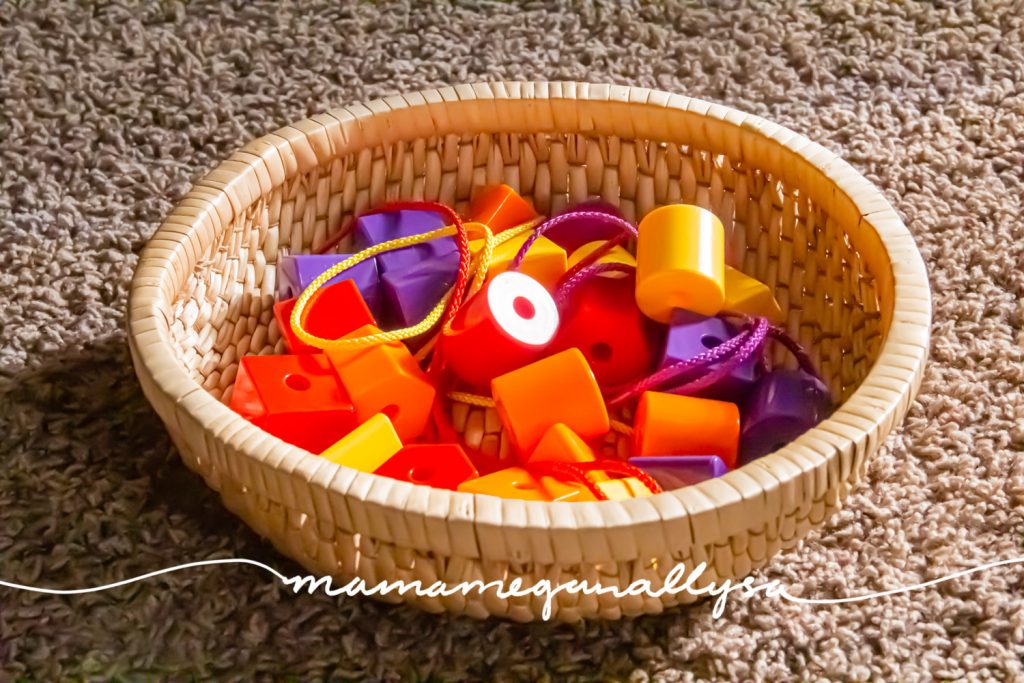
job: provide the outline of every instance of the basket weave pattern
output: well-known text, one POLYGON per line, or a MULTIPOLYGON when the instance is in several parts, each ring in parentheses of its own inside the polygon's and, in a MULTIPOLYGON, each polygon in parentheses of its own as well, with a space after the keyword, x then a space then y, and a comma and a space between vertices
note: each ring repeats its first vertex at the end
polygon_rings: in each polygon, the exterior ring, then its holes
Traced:
MULTIPOLYGON (((313 573, 378 581, 553 580, 585 579, 624 586, 642 577, 659 582, 677 562, 710 564, 705 581, 745 576, 783 548, 794 545, 840 506, 886 435, 901 421, 919 385, 928 345, 930 298, 924 266, 908 232, 882 195, 846 163, 806 138, 759 118, 695 99, 639 88, 571 83, 491 83, 390 97, 312 117, 250 143, 197 183, 143 251, 130 296, 130 348, 141 384, 189 466, 220 492, 226 506, 313 573), (611 202, 634 222, 659 205, 680 201, 710 208, 723 221, 732 262, 773 288, 787 319, 787 330, 806 347, 842 405, 830 419, 780 450, 724 477, 654 497, 621 502, 549 504, 466 495, 426 488, 337 467, 260 431, 225 407, 242 354, 283 352, 283 341, 272 315, 277 260, 282 254, 314 252, 350 217, 389 199, 436 199, 463 210, 475 185, 508 182, 549 216, 594 195, 611 202)), ((555 617, 564 620, 652 613, 691 596, 629 597, 559 595, 555 617)), ((541 598, 499 600, 492 594, 408 599, 427 609, 534 620, 542 607, 541 598)), ((456 405, 452 419, 470 442, 491 453, 508 453, 494 410, 456 405)), ((773 363, 793 364, 785 353, 775 352, 773 363)))

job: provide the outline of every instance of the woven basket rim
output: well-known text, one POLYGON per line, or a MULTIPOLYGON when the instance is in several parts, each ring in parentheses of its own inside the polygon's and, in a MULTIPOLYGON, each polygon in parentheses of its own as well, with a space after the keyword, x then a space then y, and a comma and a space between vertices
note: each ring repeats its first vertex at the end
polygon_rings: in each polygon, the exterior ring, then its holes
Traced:
MULTIPOLYGON (((569 82, 500 82, 468 84, 425 90, 355 104, 293 123, 247 144, 196 183, 157 230, 141 254, 129 294, 127 328, 137 372, 147 376, 167 400, 182 407, 214 439, 322 491, 358 499, 371 506, 435 518, 472 534, 465 557, 484 557, 479 538, 490 527, 514 527, 524 530, 627 532, 682 521, 747 500, 777 496, 780 485, 813 469, 817 475, 847 479, 840 453, 873 447, 891 427, 893 416, 904 414, 918 387, 928 349, 932 302, 925 265, 909 231, 880 191, 844 160, 802 135, 760 117, 699 99, 640 87, 569 82), (651 107, 684 111, 684 125, 700 126, 705 149, 737 159, 758 158, 758 167, 801 189, 811 180, 831 184, 832 190, 814 199, 830 211, 855 211, 857 223, 883 247, 891 273, 874 273, 875 277, 892 277, 895 293, 892 311, 882 311, 884 341, 877 359, 853 394, 825 421, 781 449, 721 477, 650 497, 618 501, 551 503, 504 499, 429 488, 340 467, 269 435, 229 409, 192 379, 175 355, 169 333, 168 310, 177 295, 170 278, 166 250, 185 248, 193 268, 201 251, 194 227, 208 220, 224 227, 256 199, 250 188, 255 177, 262 194, 340 154, 396 140, 460 133, 560 131, 665 140, 679 136, 671 131, 655 136, 643 116, 651 107), (561 108, 592 104, 631 108, 626 130, 621 120, 608 123, 597 117, 582 121, 560 114, 561 108), (505 110, 518 101, 549 101, 551 117, 525 124, 505 110), (474 106, 476 130, 451 129, 446 112, 451 106, 474 106), (399 117, 414 130, 400 135, 388 117, 399 117), (803 162, 795 171, 781 162, 795 155, 803 162)), ((626 535, 616 535, 633 551, 611 552, 622 557, 643 555, 626 535)), ((719 528, 747 523, 718 513, 719 528)))

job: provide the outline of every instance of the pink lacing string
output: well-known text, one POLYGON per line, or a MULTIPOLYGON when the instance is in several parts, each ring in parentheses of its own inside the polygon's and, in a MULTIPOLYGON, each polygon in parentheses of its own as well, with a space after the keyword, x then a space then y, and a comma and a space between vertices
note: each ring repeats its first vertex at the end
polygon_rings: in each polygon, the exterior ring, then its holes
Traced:
MULTIPOLYGON (((725 377, 739 365, 755 354, 761 353, 768 338, 777 340, 792 353, 803 370, 817 379, 821 379, 806 351, 781 327, 771 325, 766 318, 746 318, 743 330, 727 341, 694 357, 660 370, 626 387, 618 387, 609 392, 614 396, 608 402, 608 406, 615 406, 631 399, 644 392, 657 387, 671 386, 671 382, 695 371, 714 366, 711 370, 681 385, 671 387, 674 393, 691 394, 711 386, 725 377)), ((532 245, 547 231, 567 221, 581 218, 601 221, 620 227, 621 234, 583 260, 559 282, 556 295, 557 304, 562 307, 575 287, 590 277, 608 272, 632 273, 635 267, 618 263, 593 263, 602 255, 608 252, 626 236, 638 237, 637 228, 623 218, 601 211, 578 211, 564 213, 547 220, 537 228, 523 244, 510 265, 511 270, 518 269, 532 245)))
POLYGON ((589 278, 602 273, 611 272, 634 273, 635 266, 619 263, 598 263, 584 268, 558 282, 555 300, 560 310, 568 300, 573 289, 589 278))
POLYGON ((812 360, 806 350, 782 328, 778 326, 771 326, 768 333, 770 337, 782 344, 794 356, 802 370, 819 380, 824 384, 824 381, 816 369, 812 360))
POLYGON ((522 245, 509 266, 509 270, 517 270, 521 264, 532 245, 548 230, 570 220, 581 219, 591 219, 611 224, 619 228, 624 234, 628 234, 635 238, 637 234, 637 228, 628 221, 618 216, 599 211, 572 211, 550 218, 539 226, 522 245))
POLYGON ((634 383, 624 390, 620 390, 607 402, 611 406, 618 405, 649 390, 668 385, 674 380, 692 372, 712 365, 719 364, 711 371, 673 390, 679 393, 691 393, 711 385, 727 375, 739 364, 762 348, 768 333, 769 324, 766 318, 757 318, 741 332, 728 340, 691 358, 664 368, 634 383))
POLYGON ((793 354, 803 371, 820 380, 821 379, 808 355, 801 346, 780 327, 771 325, 766 318, 749 318, 741 332, 719 345, 688 359, 659 370, 625 388, 617 388, 611 392, 613 396, 608 402, 609 406, 619 405, 651 389, 669 387, 675 394, 692 394, 711 386, 730 374, 736 367, 755 354, 761 353, 768 338, 776 339, 793 354), (714 366, 711 370, 681 385, 673 386, 672 382, 695 371, 706 369, 710 366, 714 366))

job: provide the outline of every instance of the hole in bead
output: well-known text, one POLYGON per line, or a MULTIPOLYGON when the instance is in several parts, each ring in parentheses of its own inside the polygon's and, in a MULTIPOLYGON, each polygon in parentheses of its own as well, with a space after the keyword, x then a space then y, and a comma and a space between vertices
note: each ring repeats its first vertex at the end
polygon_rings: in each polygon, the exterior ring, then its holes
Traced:
POLYGON ((287 387, 295 391, 305 391, 311 388, 311 384, 308 378, 299 374, 290 374, 285 376, 284 382, 287 387))
POLYGON ((389 404, 380 411, 386 416, 393 422, 397 419, 400 411, 399 406, 394 404, 389 404))
POLYGON ((613 351, 611 346, 605 342, 598 342, 593 344, 590 350, 590 355, 593 360, 601 362, 607 361, 611 358, 613 351))
POLYGON ((706 334, 701 337, 700 341, 703 346, 708 349, 712 349, 720 345, 724 341, 715 336, 710 334, 706 334))
POLYGON ((535 316, 536 312, 535 306, 530 300, 525 297, 519 296, 513 300, 512 305, 514 312, 520 317, 526 320, 530 320, 535 316))
POLYGON ((433 470, 431 468, 424 466, 417 466, 409 470, 408 477, 410 482, 418 484, 425 484, 430 482, 434 474, 433 470))

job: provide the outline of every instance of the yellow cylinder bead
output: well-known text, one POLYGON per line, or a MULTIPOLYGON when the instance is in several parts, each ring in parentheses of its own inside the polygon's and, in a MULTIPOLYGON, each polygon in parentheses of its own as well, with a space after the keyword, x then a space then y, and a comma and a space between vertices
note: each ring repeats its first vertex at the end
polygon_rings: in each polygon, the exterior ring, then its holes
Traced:
POLYGON ((712 212, 693 205, 674 204, 659 208, 649 213, 638 226, 636 289, 637 304, 643 313, 654 320, 667 323, 674 309, 683 309, 707 316, 718 314, 724 304, 724 227, 712 212))

